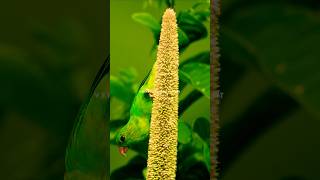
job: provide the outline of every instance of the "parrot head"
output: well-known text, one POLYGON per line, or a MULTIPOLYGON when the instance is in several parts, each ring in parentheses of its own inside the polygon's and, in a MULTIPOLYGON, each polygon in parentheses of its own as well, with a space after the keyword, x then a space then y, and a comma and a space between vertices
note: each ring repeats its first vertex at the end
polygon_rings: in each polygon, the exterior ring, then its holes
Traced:
POLYGON ((126 125, 121 128, 117 133, 115 137, 116 144, 119 146, 119 151, 121 155, 125 156, 129 147, 136 150, 140 150, 144 151, 146 149, 149 132, 150 121, 151 117, 152 103, 153 98, 152 91, 147 89, 147 87, 152 81, 148 80, 142 83, 143 84, 140 88, 134 99, 133 103, 130 109, 130 117, 126 125))
POLYGON ((120 137, 117 137, 117 142, 120 146, 119 147, 119 153, 124 156, 126 156, 126 154, 128 150, 128 146, 124 144, 128 144, 126 142, 126 136, 124 135, 120 135, 120 137))
POLYGON ((127 132, 127 128, 125 128, 126 126, 122 128, 121 128, 118 133, 117 133, 115 137, 116 143, 119 147, 119 153, 124 156, 125 156, 131 141, 133 141, 129 139, 131 138, 127 138, 129 133, 127 132))
POLYGON ((131 117, 128 123, 118 131, 115 137, 116 144, 119 146, 119 153, 125 157, 128 150, 128 148, 134 148, 141 145, 142 142, 146 142, 148 138, 149 134, 148 135, 149 129, 149 122, 150 121, 141 119, 141 117, 131 117), (139 118, 132 121, 130 121, 131 119, 132 118, 139 118), (129 123, 133 121, 135 123, 129 123))

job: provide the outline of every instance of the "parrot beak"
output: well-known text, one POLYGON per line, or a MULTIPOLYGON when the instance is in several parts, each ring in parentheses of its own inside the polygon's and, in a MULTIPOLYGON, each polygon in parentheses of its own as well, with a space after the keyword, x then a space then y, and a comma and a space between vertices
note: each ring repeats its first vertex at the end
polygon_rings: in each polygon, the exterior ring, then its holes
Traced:
POLYGON ((128 151, 128 147, 119 147, 119 151, 121 155, 126 157, 126 152, 128 151))

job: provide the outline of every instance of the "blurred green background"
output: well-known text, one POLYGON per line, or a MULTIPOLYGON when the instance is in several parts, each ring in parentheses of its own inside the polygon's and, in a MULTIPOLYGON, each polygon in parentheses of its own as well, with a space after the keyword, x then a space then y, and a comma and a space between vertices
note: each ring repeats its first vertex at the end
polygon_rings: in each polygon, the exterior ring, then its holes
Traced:
POLYGON ((224 93, 221 105, 221 122, 219 160, 220 158, 221 179, 231 180, 238 179, 287 179, 300 179, 313 180, 320 179, 318 168, 320 145, 319 137, 320 113, 320 73, 318 69, 320 55, 319 50, 320 30, 319 1, 307 0, 261 0, 257 1, 247 0, 223 0, 222 5, 220 35, 219 41, 221 50, 221 89, 224 93))
POLYGON ((82 102, 88 93, 95 75, 109 52, 109 3, 103 0, 99 1, 65 1, 61 0, 51 1, 41 1, 37 0, 23 1, 12 0, 14 1, 2 1, 0 8, 0 20, 1 24, 0 33, 0 128, 0 179, 6 180, 33 179, 63 179, 64 169, 64 156, 67 143, 74 120, 82 102))
MULTIPOLYGON (((221 179, 232 180, 236 179, 253 180, 319 180, 320 143, 319 138, 320 116, 320 83, 319 58, 320 27, 319 2, 314 0, 223 0, 220 19, 221 87, 223 94, 221 105, 221 126, 219 158, 221 179)), ((73 123, 80 106, 88 92, 95 75, 109 51, 108 1, 41 1, 37 0, 23 1, 2 1, 0 8, 1 27, 0 32, 0 140, 1 144, 0 155, 0 169, 1 179, 62 179, 64 171, 64 155, 66 146, 73 123)), ((131 20, 131 13, 144 10, 142 0, 131 2, 131 6, 122 5, 128 2, 111 0, 111 74, 117 73, 123 68, 133 66, 137 69, 138 79, 142 80, 152 62, 150 51, 152 45, 152 34, 145 28, 131 20), (114 28, 118 28, 119 32, 113 32, 114 28), (113 33, 121 35, 118 39, 113 33), (132 36, 131 31, 138 34, 132 36)), ((186 57, 205 46, 205 41, 195 45, 186 51, 186 57)), ((176 0, 177 9, 187 7, 195 1, 189 0, 176 0)), ((160 12, 153 12, 154 16, 160 12)))

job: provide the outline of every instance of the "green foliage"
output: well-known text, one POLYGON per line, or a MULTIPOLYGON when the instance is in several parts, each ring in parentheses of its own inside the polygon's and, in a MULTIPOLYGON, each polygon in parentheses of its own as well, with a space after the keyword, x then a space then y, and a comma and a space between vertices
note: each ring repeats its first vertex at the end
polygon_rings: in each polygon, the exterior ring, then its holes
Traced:
POLYGON ((189 42, 188 44, 184 44, 181 46, 180 47, 181 49, 185 48, 191 43, 201 39, 207 36, 208 35, 207 30, 204 24, 203 24, 206 20, 193 14, 192 11, 181 11, 178 15, 177 20, 178 18, 178 24, 179 28, 183 30, 188 36, 189 42))
MULTIPOLYGON (((191 8, 187 10, 184 10, 178 13, 177 17, 178 27, 179 47, 180 53, 192 43, 208 36, 208 31, 204 24, 210 16, 210 11, 209 7, 210 3, 201 2, 196 4, 191 8)), ((157 44, 159 40, 160 34, 161 25, 161 21, 157 21, 151 14, 143 12, 145 13, 136 13, 132 15, 133 20, 149 28, 153 32, 155 39, 155 44, 157 44)))
POLYGON ((178 133, 179 131, 178 138, 178 142, 184 144, 185 144, 189 143, 192 139, 192 130, 189 126, 189 125, 185 123, 180 120, 178 124, 178 133))
POLYGON ((153 33, 156 39, 159 35, 160 37, 160 32, 161 26, 159 22, 159 21, 156 20, 151 14, 143 12, 144 13, 136 13, 132 15, 132 19, 139 23, 140 23, 145 26, 149 28, 153 33))
POLYGON ((210 125, 209 120, 206 119, 202 117, 201 117, 197 119, 194 124, 193 127, 194 132, 195 132, 204 140, 208 142, 209 142, 210 132, 210 125))
POLYGON ((135 90, 133 86, 133 82, 136 77, 136 71, 133 69, 127 69, 126 71, 122 71, 116 76, 110 76, 110 95, 111 97, 115 97, 120 100, 124 102, 131 102, 133 99, 133 95, 134 97, 135 90))
POLYGON ((180 68, 180 72, 179 73, 181 80, 187 83, 190 83, 193 87, 201 92, 208 98, 210 98, 210 66, 207 64, 200 63, 194 62, 195 63, 190 63, 186 64, 180 68))

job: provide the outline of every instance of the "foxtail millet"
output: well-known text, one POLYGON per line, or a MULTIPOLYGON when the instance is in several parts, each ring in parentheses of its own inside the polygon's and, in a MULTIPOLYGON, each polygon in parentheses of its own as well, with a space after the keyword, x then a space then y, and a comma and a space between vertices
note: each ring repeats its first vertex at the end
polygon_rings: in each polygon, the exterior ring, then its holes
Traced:
POLYGON ((174 180, 176 176, 177 150, 178 128, 178 83, 179 79, 178 74, 179 59, 178 36, 176 15, 173 9, 168 8, 164 13, 162 20, 162 26, 157 54, 155 79, 153 104, 151 117, 149 147, 148 150, 147 175, 147 180, 174 180))

